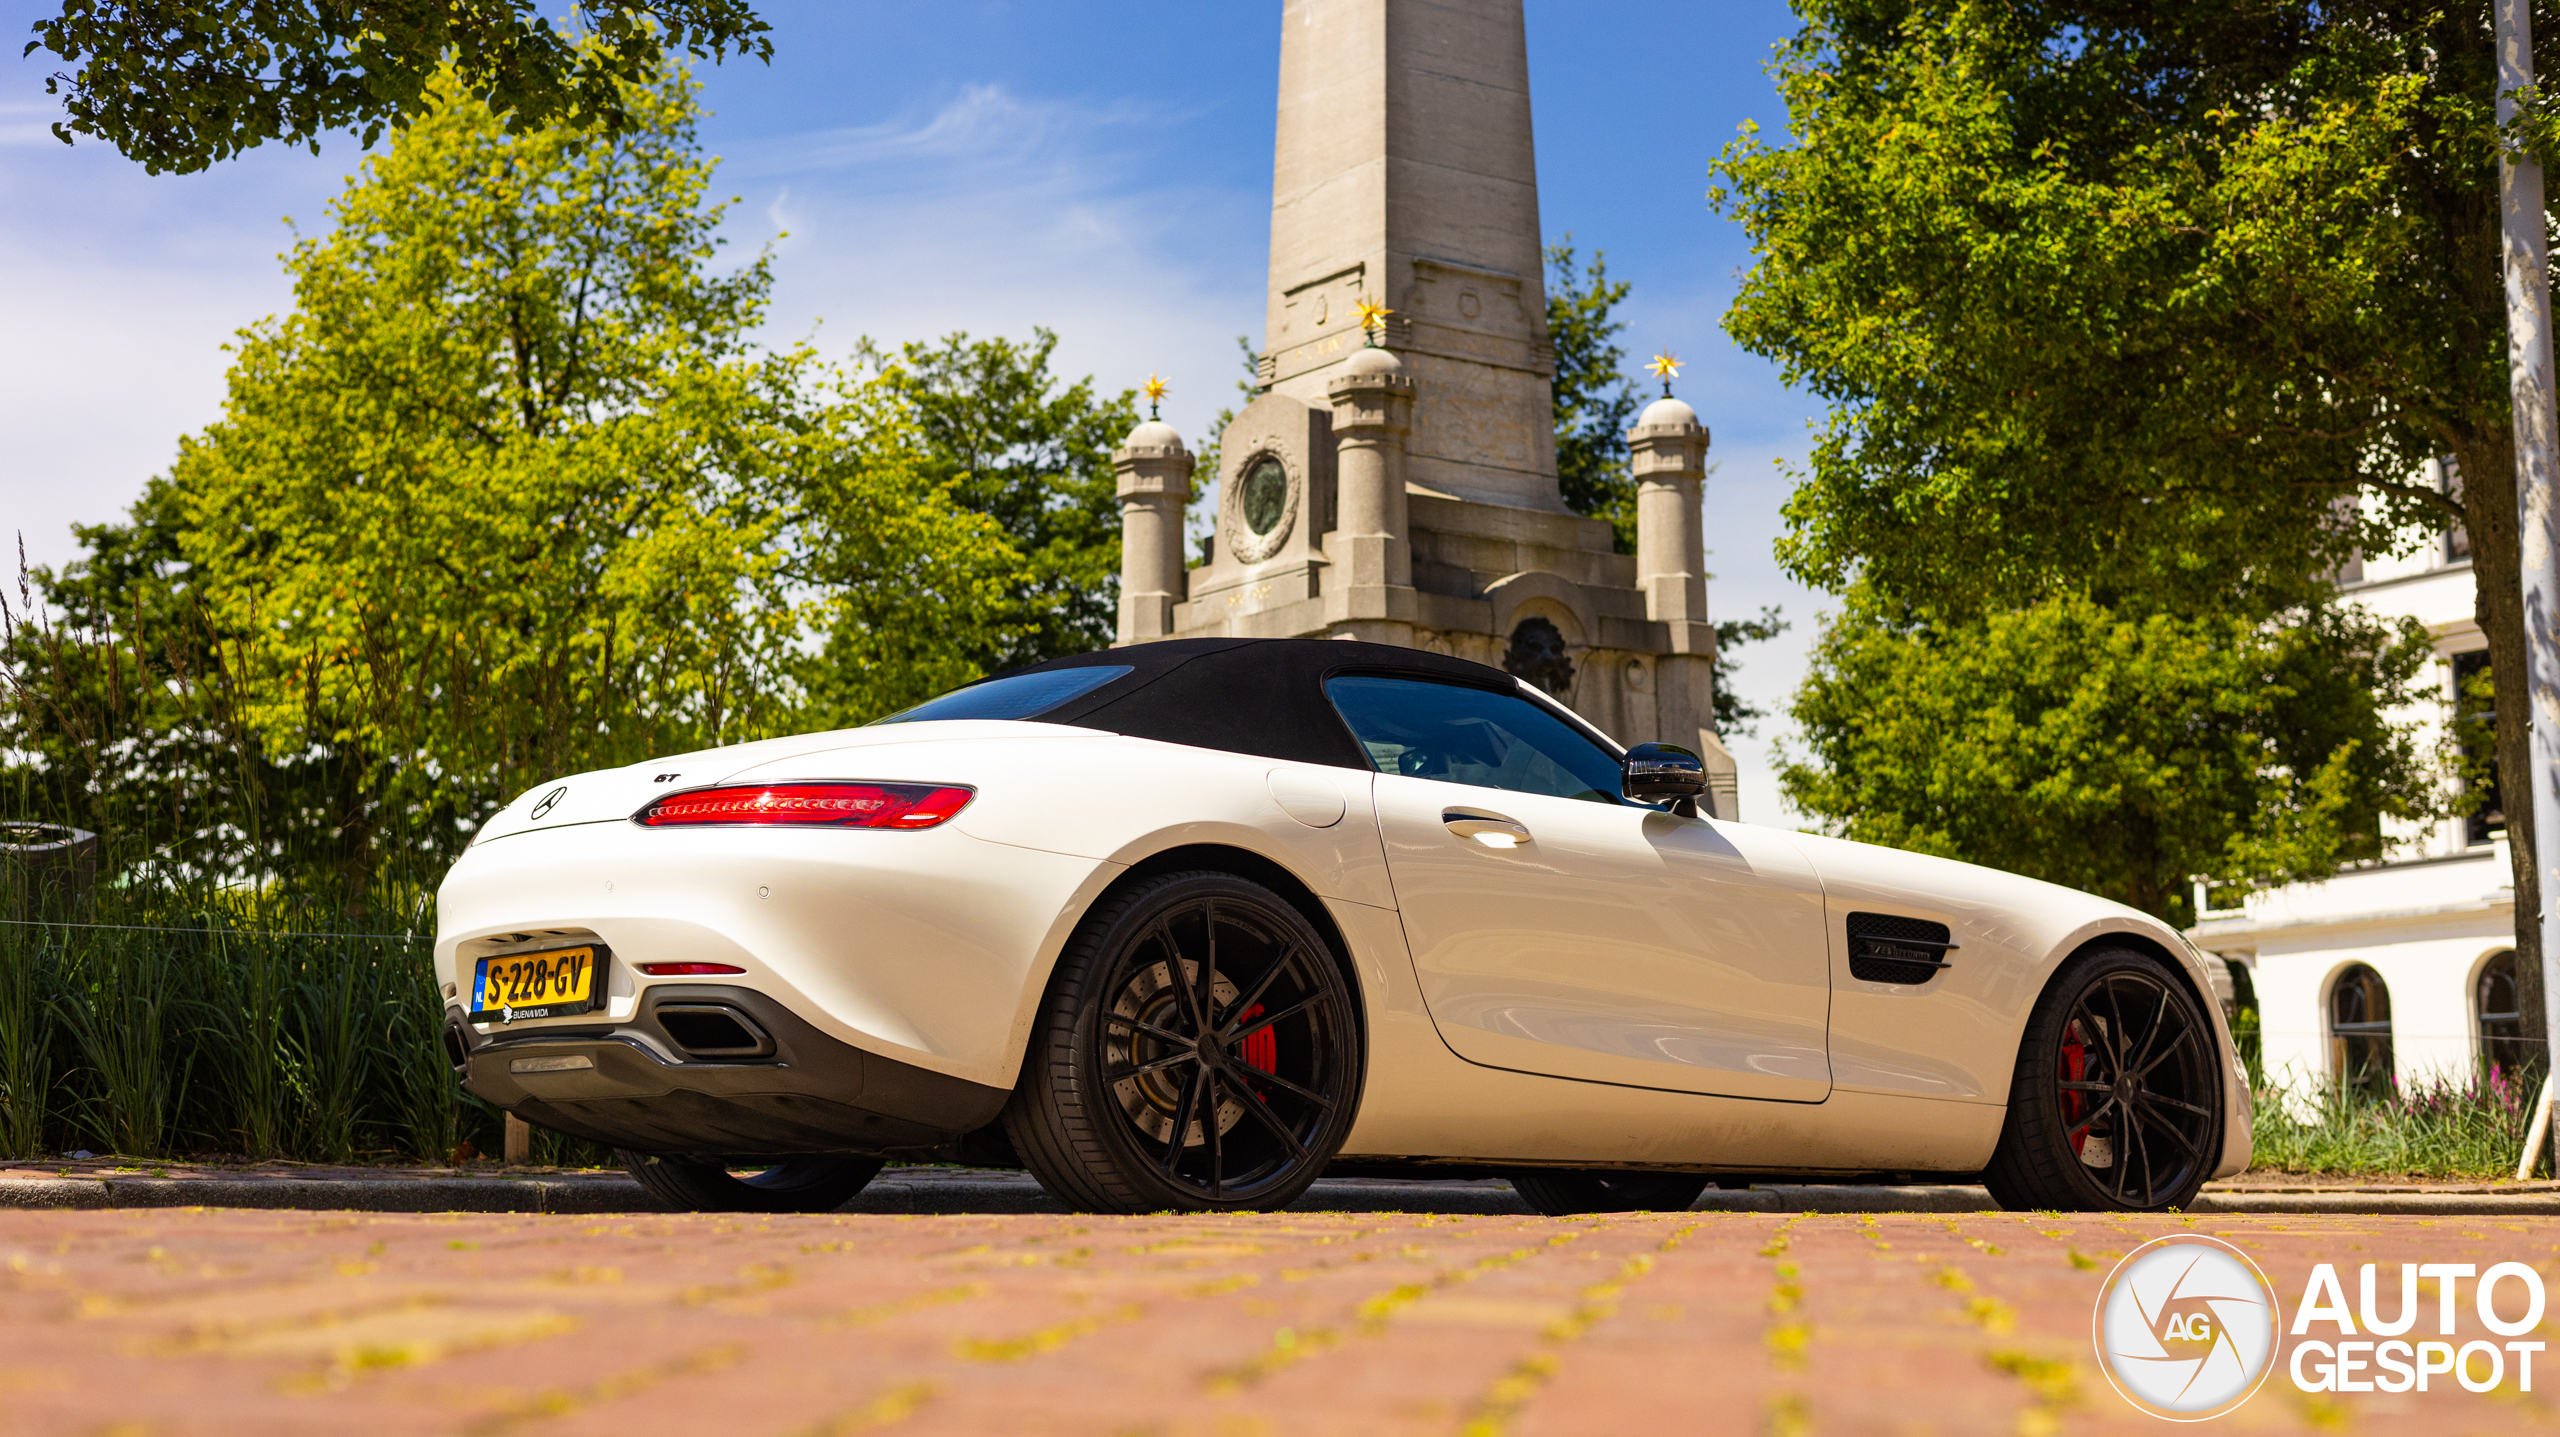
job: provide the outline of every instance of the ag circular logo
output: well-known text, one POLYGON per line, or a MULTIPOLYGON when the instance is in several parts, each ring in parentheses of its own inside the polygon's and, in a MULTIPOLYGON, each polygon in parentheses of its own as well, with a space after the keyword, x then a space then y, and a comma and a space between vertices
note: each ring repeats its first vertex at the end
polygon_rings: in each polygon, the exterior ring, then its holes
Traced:
POLYGON ((548 814, 566 795, 566 787, 558 787, 548 793, 530 810, 529 818, 537 820, 548 814))
POLYGON ((2171 1420, 2198 1421, 2225 1414, 2245 1402, 2266 1378, 2276 1355, 2279 1314, 2274 1290, 2255 1264, 2232 1245, 2204 1235, 2180 1234, 2149 1241, 2119 1262, 2101 1291, 2093 1320, 2100 1365, 2120 1394, 2148 1413, 2171 1420))

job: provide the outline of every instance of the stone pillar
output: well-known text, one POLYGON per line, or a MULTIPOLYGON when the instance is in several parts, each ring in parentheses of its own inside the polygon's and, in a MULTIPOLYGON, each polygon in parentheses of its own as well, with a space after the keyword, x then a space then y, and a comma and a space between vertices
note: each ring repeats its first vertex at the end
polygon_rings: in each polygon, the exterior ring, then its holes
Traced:
POLYGON ((1122 516, 1122 575, 1117 642, 1124 645, 1171 634, 1173 605, 1188 596, 1183 531, 1195 461, 1172 425, 1151 419, 1139 425, 1112 457, 1122 516))
MULTIPOLYGON (((1328 384, 1336 446, 1337 531, 1328 545, 1328 591, 1341 594, 1343 621, 1385 621, 1409 630, 1414 613, 1404 468, 1416 385, 1395 355, 1382 348, 1365 348, 1354 354, 1328 384)), ((1396 642, 1404 639, 1364 629, 1358 636, 1396 642)))
POLYGON ((1637 532, 1637 584, 1645 593, 1649 619, 1673 626, 1671 653, 1712 652, 1711 628, 1703 651, 1695 647, 1697 636, 1682 633, 1681 626, 1707 623, 1703 538, 1702 493, 1710 434, 1687 404, 1667 396, 1645 408, 1629 435, 1633 473, 1638 485, 1637 532))
POLYGON ((1658 662, 1657 723, 1664 740, 1698 750, 1709 773, 1708 809, 1718 818, 1738 819, 1738 767, 1714 730, 1713 682, 1714 632, 1708 611, 1704 559, 1702 498, 1709 433, 1690 406, 1667 395, 1645 408, 1628 435, 1637 485, 1637 583, 1645 598, 1648 618, 1664 628, 1666 649, 1658 662))

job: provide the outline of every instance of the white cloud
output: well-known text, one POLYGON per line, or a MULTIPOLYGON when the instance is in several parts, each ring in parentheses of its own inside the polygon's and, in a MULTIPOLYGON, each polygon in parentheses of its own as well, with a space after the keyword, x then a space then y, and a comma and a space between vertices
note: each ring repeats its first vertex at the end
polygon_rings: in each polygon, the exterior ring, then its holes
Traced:
MULTIPOLYGON (((0 320, 0 540, 13 564, 17 535, 23 532, 30 561, 56 565, 75 555, 69 524, 112 521, 174 456, 178 437, 218 417, 228 360, 223 348, 236 330, 290 304, 290 289, 276 256, 293 241, 279 219, 288 212, 315 221, 359 155, 347 144, 322 157, 270 147, 202 175, 152 177, 94 140, 65 148, 47 135, 40 144, 0 146, 0 272, 11 276, 0 320)), ((0 126, 13 125, 26 106, 0 108, 0 126)))
POLYGON ((966 86, 939 107, 876 125, 784 135, 726 146, 721 189, 744 195, 729 230, 738 245, 773 243, 778 286, 769 334, 796 339, 822 318, 821 347, 838 353, 864 334, 885 342, 932 338, 955 330, 1022 337, 1039 325, 1060 333, 1059 367, 1071 378, 1090 373, 1105 390, 1128 389, 1158 370, 1175 386, 1166 416, 1197 438, 1211 414, 1234 397, 1234 334, 1260 331, 1267 223, 1267 193, 1170 181, 1155 173, 1156 140, 1184 116, 1145 106, 1027 99, 997 85, 966 86))

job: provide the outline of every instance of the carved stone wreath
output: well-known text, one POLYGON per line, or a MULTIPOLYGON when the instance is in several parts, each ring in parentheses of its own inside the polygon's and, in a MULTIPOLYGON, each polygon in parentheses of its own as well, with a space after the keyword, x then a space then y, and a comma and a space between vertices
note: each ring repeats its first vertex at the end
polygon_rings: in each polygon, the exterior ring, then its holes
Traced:
POLYGON ((1304 482, 1300 465, 1275 438, 1263 437, 1243 447, 1244 459, 1226 472, 1220 506, 1220 521, 1227 547, 1238 561, 1248 564, 1263 562, 1279 552, 1289 538, 1303 506, 1304 482), (1267 460, 1276 463, 1285 479, 1285 492, 1278 514, 1266 531, 1256 532, 1247 523, 1248 481, 1267 460))

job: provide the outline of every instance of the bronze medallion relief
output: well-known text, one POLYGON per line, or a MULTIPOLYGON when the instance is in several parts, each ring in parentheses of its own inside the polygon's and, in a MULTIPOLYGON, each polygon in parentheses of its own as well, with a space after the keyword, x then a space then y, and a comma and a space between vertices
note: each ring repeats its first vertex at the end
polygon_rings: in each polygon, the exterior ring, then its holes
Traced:
POLYGON ((1265 561, 1278 552, 1290 536, 1302 499, 1303 483, 1297 469, 1276 446, 1266 443, 1249 448, 1245 459, 1229 473, 1226 500, 1221 507, 1227 546, 1238 561, 1249 564, 1265 561))

